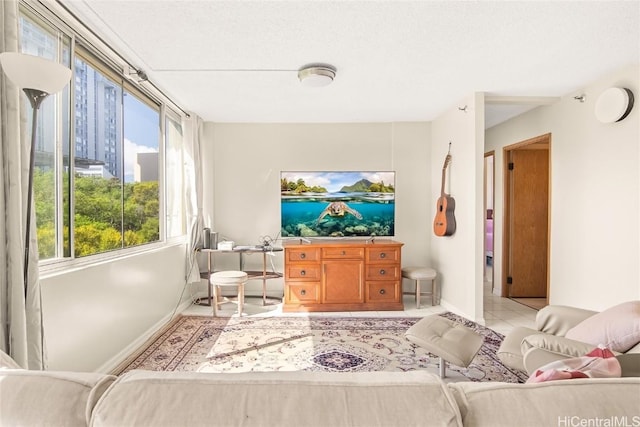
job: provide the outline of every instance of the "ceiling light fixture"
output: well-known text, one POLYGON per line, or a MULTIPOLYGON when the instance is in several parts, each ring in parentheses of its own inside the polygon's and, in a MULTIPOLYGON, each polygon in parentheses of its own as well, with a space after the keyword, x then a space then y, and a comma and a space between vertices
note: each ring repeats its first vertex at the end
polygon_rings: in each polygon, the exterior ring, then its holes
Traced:
POLYGON ((298 70, 298 77, 302 85, 308 87, 321 87, 329 85, 334 80, 336 73, 336 68, 327 64, 310 64, 304 66, 298 70))

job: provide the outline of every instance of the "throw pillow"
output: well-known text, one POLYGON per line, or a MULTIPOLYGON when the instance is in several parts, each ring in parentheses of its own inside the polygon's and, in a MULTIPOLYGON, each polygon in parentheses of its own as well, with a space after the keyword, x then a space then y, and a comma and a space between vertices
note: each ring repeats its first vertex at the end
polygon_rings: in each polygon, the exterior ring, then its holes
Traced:
POLYGON ((570 358, 552 362, 536 370, 528 379, 526 383, 534 383, 558 380, 578 378, 600 378, 621 377, 621 367, 620 363, 609 349, 600 346, 582 357, 570 358))
POLYGON ((566 337, 567 338, 595 345, 602 345, 614 351, 624 353, 635 345, 640 341, 640 301, 630 301, 615 306, 594 315, 583 321, 567 332, 566 337))

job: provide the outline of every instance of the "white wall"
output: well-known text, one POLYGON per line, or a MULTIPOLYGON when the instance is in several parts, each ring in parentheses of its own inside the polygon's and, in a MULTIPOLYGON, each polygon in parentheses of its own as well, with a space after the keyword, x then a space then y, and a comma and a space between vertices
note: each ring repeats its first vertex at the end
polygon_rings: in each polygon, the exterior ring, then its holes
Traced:
MULTIPOLYGON (((109 372, 125 357, 140 346, 148 336, 159 328, 178 305, 184 286, 184 267, 185 245, 174 245, 112 261, 108 261, 59 274, 41 275, 43 318, 49 370, 90 371, 109 372)), ((182 299, 189 300, 190 296, 188 287, 182 299)))
POLYGON ((484 94, 478 93, 464 100, 432 122, 431 185, 432 201, 428 211, 432 219, 435 214, 436 200, 440 195, 443 164, 451 141, 451 150, 452 160, 447 171, 445 192, 451 195, 455 201, 455 215, 457 227, 453 236, 437 237, 430 231, 431 250, 434 268, 439 272, 438 280, 442 295, 441 305, 446 308, 477 322, 483 323, 483 220, 483 196, 484 94), (466 105, 466 111, 460 109, 466 105))
MULTIPOLYGON (((205 218, 212 218, 211 228, 238 244, 257 244, 261 235, 276 237, 280 228, 280 171, 286 170, 396 170, 396 240, 403 242, 402 261, 404 265, 429 263, 429 241, 431 222, 428 205, 431 184, 430 163, 430 123, 298 124, 239 124, 207 123, 204 130, 204 160, 209 169, 205 174, 205 192, 215 195, 204 206, 205 218)), ((216 255, 216 262, 222 267, 237 267, 237 259, 232 255, 216 255)), ((247 256, 247 268, 261 267, 261 255, 247 256)), ((281 295, 283 284, 281 280, 271 280, 268 284, 269 290, 281 295)), ((247 294, 256 293, 260 288, 260 282, 250 282, 247 286, 247 294)), ((282 272, 282 252, 276 256, 275 265, 282 272)))
POLYGON ((503 146, 551 132, 551 176, 550 303, 571 305, 589 309, 600 310, 626 300, 640 299, 640 143, 639 66, 634 65, 608 75, 589 86, 567 95, 553 105, 538 108, 486 131, 486 151, 495 150, 496 183, 495 203, 494 270, 496 287, 500 287, 502 266, 503 206, 503 146), (628 117, 620 123, 602 124, 595 119, 594 108, 600 92, 612 86, 622 86, 632 90, 636 98, 636 105, 628 117), (582 104, 573 97, 585 93, 586 101, 582 104))

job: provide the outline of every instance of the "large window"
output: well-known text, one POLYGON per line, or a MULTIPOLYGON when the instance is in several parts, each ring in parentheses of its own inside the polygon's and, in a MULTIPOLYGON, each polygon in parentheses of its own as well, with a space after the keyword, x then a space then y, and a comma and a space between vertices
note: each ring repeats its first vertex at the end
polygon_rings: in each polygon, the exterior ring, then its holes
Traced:
POLYGON ((159 241, 159 191, 158 187, 160 124, 159 106, 153 103, 133 88, 128 88, 121 78, 100 64, 98 60, 78 49, 74 62, 75 68, 75 88, 74 201, 74 252, 77 257, 159 241))
POLYGON ((83 257, 162 241, 167 237, 185 236, 182 190, 183 176, 182 133, 178 114, 162 114, 162 104, 127 79, 119 68, 98 58, 106 57, 79 43, 51 22, 26 9, 21 14, 21 46, 23 52, 48 58, 72 66, 73 76, 70 85, 60 94, 48 98, 43 104, 39 118, 34 188, 40 260, 83 257), (170 184, 165 189, 161 181, 164 176, 170 184), (163 136, 161 124, 164 120, 166 130, 163 136), (164 188, 166 197, 160 197, 164 188))

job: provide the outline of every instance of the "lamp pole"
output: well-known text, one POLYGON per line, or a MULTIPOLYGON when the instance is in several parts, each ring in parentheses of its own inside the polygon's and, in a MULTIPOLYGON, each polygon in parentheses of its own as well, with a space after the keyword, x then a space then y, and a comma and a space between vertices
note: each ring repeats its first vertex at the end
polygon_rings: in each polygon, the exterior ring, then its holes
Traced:
POLYGON ((30 158, 27 198, 26 213, 25 251, 24 256, 24 277, 25 299, 27 294, 30 242, 31 216, 33 193, 33 178, 35 166, 36 138, 37 121, 38 113, 41 104, 49 94, 41 90, 24 88, 23 90, 27 96, 32 107, 32 124, 31 135, 30 158))

